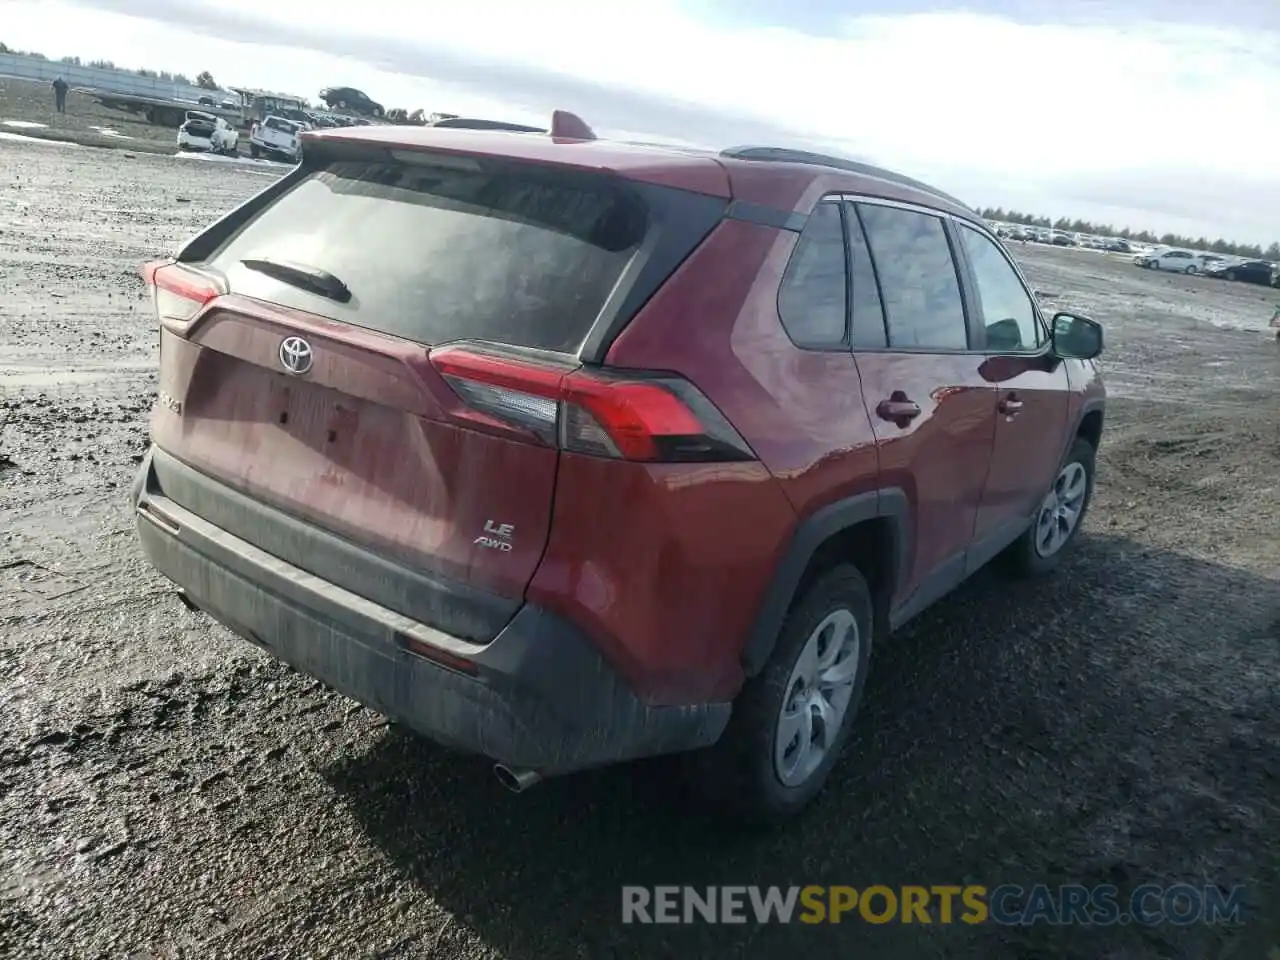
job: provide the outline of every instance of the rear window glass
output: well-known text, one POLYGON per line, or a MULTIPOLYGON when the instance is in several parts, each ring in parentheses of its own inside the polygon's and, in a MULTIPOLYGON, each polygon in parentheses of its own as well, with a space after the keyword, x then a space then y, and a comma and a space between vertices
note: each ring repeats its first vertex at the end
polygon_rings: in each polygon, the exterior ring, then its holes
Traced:
POLYGON ((645 234, 646 216, 638 198, 610 178, 583 174, 563 175, 513 165, 499 169, 428 165, 425 159, 411 163, 341 161, 311 174, 230 239, 208 262, 225 274, 233 292, 302 309, 425 344, 472 339, 575 353, 645 234), (242 260, 266 258, 330 272, 351 290, 350 302, 339 303, 243 267, 242 260))
POLYGON ((294 122, 273 117, 266 119, 266 126, 269 128, 291 134, 297 130, 298 125, 294 122))

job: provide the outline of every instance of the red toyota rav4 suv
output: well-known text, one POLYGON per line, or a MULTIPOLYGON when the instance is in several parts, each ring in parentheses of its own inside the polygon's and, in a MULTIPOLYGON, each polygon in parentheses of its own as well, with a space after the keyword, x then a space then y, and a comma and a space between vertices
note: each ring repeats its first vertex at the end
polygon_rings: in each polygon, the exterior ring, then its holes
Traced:
POLYGON ((1059 313, 1047 325, 1014 263, 972 210, 913 179, 837 158, 765 148, 699 152, 599 140, 573 115, 558 115, 549 134, 395 127, 308 133, 302 165, 191 240, 174 259, 145 267, 160 325, 160 375, 150 448, 134 488, 139 534, 149 560, 181 588, 183 599, 294 667, 441 743, 494 758, 500 779, 518 790, 545 776, 646 756, 685 752, 691 782, 730 813, 772 822, 797 811, 820 789, 850 731, 874 644, 1002 551, 1028 572, 1053 567, 1088 508, 1105 398, 1095 363, 1103 338, 1093 320, 1059 313))

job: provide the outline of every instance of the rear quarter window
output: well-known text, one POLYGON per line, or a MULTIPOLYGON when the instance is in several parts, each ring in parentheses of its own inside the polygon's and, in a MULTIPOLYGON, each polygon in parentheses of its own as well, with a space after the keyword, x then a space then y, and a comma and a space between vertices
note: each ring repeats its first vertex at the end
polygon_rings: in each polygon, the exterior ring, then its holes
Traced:
POLYGON ((437 167, 425 156, 413 163, 341 161, 310 174, 222 245, 206 263, 224 273, 233 292, 301 309, 429 345, 462 339, 474 339, 561 352, 576 352, 646 233, 646 211, 639 197, 616 180, 597 175, 553 173, 515 164, 483 168, 443 159, 437 167), (353 294, 349 303, 341 304, 248 269, 241 262, 248 257, 288 261, 328 272, 342 280, 353 294))
POLYGON ((822 349, 842 346, 846 341, 847 291, 847 262, 841 211, 838 202, 825 201, 816 206, 798 240, 780 286, 778 300, 779 317, 792 341, 802 348, 822 349))

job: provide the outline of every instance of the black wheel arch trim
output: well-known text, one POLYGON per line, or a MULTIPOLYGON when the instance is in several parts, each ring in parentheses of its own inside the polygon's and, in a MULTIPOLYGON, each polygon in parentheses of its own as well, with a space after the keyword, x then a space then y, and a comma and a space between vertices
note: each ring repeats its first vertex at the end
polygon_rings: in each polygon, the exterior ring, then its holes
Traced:
POLYGON ((799 523, 765 593, 743 649, 741 659, 746 676, 753 677, 761 671, 771 656, 784 620, 795 598, 805 572, 815 553, 831 537, 862 523, 880 519, 890 519, 889 555, 886 559, 893 574, 886 593, 890 598, 897 585, 905 582, 904 571, 910 569, 912 539, 910 501, 905 491, 895 486, 862 493, 836 501, 817 510, 799 523))
POLYGON ((1093 413, 1097 413, 1101 417, 1103 426, 1105 428, 1106 417, 1105 415, 1106 401, 1104 397, 1094 397, 1084 402, 1077 413, 1071 428, 1066 437, 1063 452, 1063 458, 1068 453, 1075 441, 1079 437, 1081 428, 1086 418, 1093 413))

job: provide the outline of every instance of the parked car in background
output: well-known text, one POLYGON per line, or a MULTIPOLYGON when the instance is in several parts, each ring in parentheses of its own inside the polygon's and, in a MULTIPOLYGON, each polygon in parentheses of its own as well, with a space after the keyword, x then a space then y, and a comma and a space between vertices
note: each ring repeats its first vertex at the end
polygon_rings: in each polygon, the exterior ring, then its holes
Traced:
POLYGON ((1203 268, 1200 259, 1190 251, 1178 249, 1157 249, 1135 258, 1135 262, 1144 267, 1152 269, 1190 274, 1199 273, 1203 268))
POLYGON ((999 555, 1021 574, 1048 573, 1073 544, 1089 505, 1104 416, 1100 325, 1076 314, 1045 316, 1012 258, 971 209, 917 180, 842 158, 761 146, 716 152, 599 142, 579 118, 557 112, 547 135, 416 126, 313 133, 299 168, 146 271, 162 348, 152 439, 132 491, 139 539, 150 562, 184 591, 183 599, 278 658, 432 739, 492 758, 501 783, 520 792, 541 778, 659 754, 681 753, 694 792, 729 815, 774 823, 798 812, 817 795, 849 738, 874 651, 884 639, 999 555), (696 304, 699 337, 687 336, 690 304, 696 304))
POLYGON ((1275 271, 1275 265, 1269 261, 1253 259, 1254 260, 1224 260, 1207 266, 1204 271, 1206 276, 1261 285, 1271 285, 1275 271))
POLYGON ((1132 252, 1132 245, 1126 240, 1118 238, 1115 238, 1105 241, 1105 248, 1110 251, 1117 252, 1132 252))
POLYGON ((239 132, 222 118, 202 111, 187 111, 185 120, 177 131, 177 147, 183 151, 201 151, 224 155, 233 155, 237 153, 239 132))
POLYGON ((349 111, 366 116, 377 118, 382 118, 385 113, 384 107, 372 99, 362 91, 349 87, 325 88, 318 96, 331 110, 349 111))
POLYGON ((251 127, 249 136, 251 157, 257 158, 262 157, 296 163, 302 158, 301 132, 310 128, 308 124, 280 116, 272 115, 251 127))

